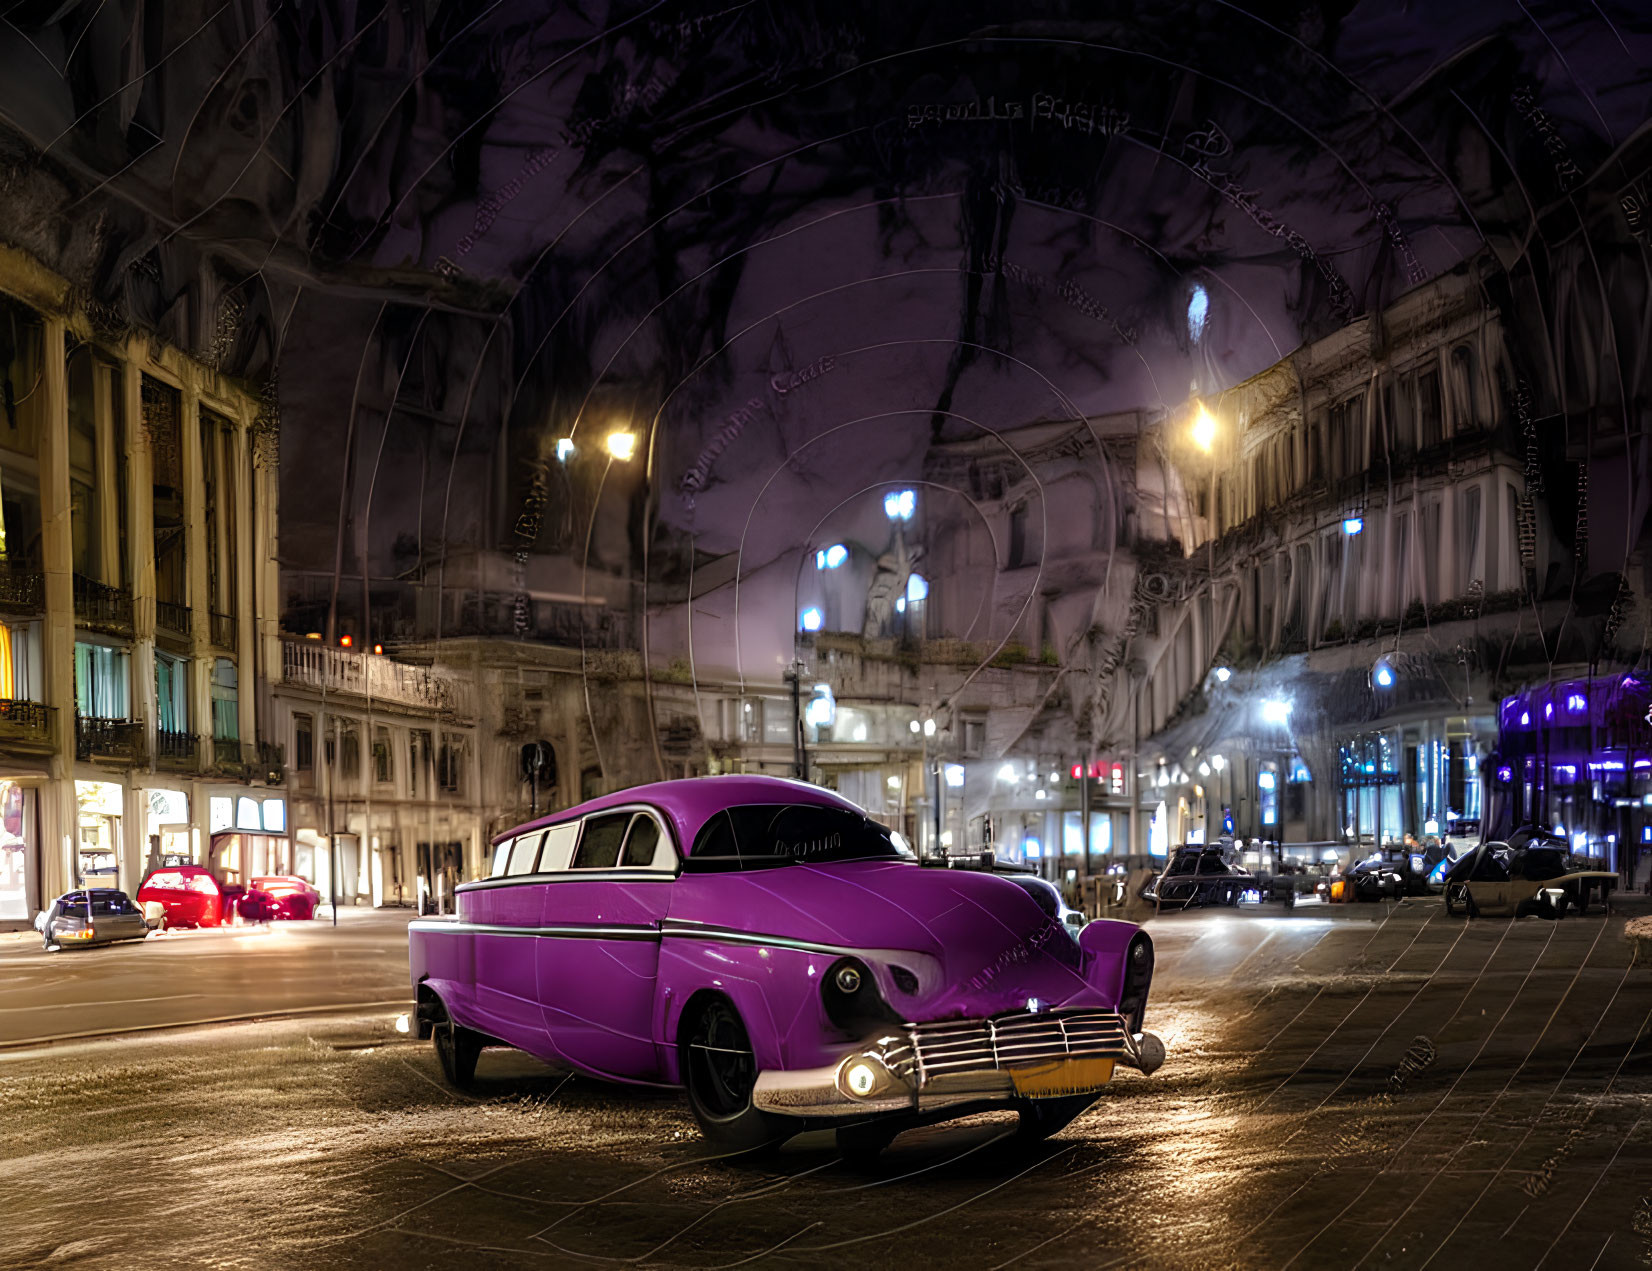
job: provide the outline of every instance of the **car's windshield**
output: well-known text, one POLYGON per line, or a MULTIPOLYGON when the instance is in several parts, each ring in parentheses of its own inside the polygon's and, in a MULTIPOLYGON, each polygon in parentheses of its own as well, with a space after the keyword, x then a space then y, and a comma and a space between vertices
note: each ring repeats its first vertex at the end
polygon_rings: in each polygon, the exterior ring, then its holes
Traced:
POLYGON ((715 814, 698 833, 686 867, 703 869, 758 868, 787 864, 817 865, 856 860, 913 860, 913 856, 897 843, 889 829, 852 810, 808 805, 748 805, 726 809, 715 814))

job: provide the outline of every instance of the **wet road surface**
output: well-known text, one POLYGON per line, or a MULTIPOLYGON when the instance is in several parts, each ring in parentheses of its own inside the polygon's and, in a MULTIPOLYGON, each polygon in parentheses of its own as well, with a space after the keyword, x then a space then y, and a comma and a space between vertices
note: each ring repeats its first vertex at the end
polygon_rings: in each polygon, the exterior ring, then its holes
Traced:
POLYGON ((770 1160, 714 1159, 680 1098, 566 1077, 510 1052, 486 1052, 473 1096, 445 1088, 429 1046, 397 1036, 391 1010, 147 1034, 0 1052, 0 1266, 586 1267, 631 1264, 691 1267, 1266 1267, 1607 1268, 1652 1267, 1652 970, 1634 963, 1622 916, 1462 922, 1429 900, 1389 906, 1275 917, 1207 912, 1154 920, 1160 964, 1148 1024, 1167 1041, 1171 1058, 1152 1079, 1125 1071, 1085 1117, 1035 1149, 1011 1147, 1008 1119, 980 1118, 904 1135, 869 1172, 845 1165, 827 1136, 803 1136, 770 1160))
POLYGON ((343 910, 336 929, 329 919, 155 933, 145 940, 48 954, 33 932, 0 935, 0 1048, 58 1037, 148 1029, 274 1013, 392 1005, 408 995, 407 928, 412 910, 343 910))

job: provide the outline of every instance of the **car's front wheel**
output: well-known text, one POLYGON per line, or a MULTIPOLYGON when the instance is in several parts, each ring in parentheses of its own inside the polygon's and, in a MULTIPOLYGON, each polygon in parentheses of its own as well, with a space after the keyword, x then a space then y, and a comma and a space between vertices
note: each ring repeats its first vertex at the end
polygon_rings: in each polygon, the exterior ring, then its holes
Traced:
POLYGON ((1061 1131, 1096 1102, 1098 1094, 1089 1094, 1025 1101, 1019 1107, 1020 1125, 1016 1137, 1025 1143, 1041 1141, 1061 1131))
POLYGON ((1444 902, 1447 913, 1454 916, 1461 915, 1472 917, 1477 916, 1478 910, 1466 883, 1448 883, 1444 892, 1444 902))
POLYGON ((733 1151, 746 1151, 771 1146, 785 1137, 781 1118, 765 1113, 754 1105, 753 1096, 758 1070, 748 1032, 732 1003, 721 997, 708 999, 695 1010, 684 1033, 683 1075, 690 1107, 703 1135, 718 1147, 733 1151))
POLYGON ((455 1023, 449 1018, 444 1018, 433 1026, 434 1045, 444 1078, 456 1088, 465 1089, 473 1084, 477 1064, 484 1042, 482 1035, 455 1023))

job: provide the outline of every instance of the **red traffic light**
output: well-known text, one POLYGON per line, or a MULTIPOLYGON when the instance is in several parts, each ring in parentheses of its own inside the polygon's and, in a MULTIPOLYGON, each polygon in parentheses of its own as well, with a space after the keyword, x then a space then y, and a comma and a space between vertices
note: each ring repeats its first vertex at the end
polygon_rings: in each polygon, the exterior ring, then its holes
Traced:
POLYGON ((1080 779, 1084 774, 1084 765, 1075 763, 1071 769, 1071 777, 1075 780, 1080 779))

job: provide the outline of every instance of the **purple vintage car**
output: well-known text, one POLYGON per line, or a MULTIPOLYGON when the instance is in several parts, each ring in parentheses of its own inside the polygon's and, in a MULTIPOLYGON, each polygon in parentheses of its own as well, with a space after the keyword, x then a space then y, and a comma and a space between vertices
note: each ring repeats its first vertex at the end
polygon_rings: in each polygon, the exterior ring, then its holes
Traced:
POLYGON ((1154 964, 1151 939, 1133 923, 1092 921, 1076 938, 1025 889, 1000 876, 917 862, 894 833, 830 790, 774 777, 724 776, 665 782, 618 792, 524 825, 496 839, 491 876, 456 888, 457 916, 419 919, 410 926, 410 957, 420 1036, 433 1036, 446 1078, 467 1085, 483 1046, 511 1045, 561 1067, 624 1083, 683 1087, 703 1133, 728 1149, 761 1146, 807 1128, 836 1127, 845 1152, 873 1156, 904 1128, 997 1107, 1018 1110, 1024 1136, 1039 1139, 1060 1129, 1092 1103, 1119 1062, 1149 1073, 1164 1060, 1163 1045, 1141 1029, 1154 964))

